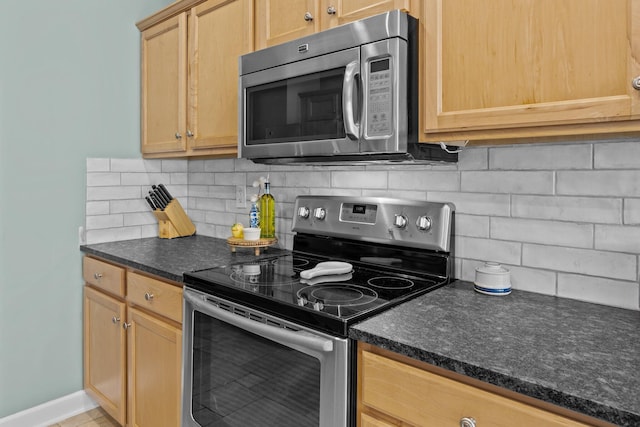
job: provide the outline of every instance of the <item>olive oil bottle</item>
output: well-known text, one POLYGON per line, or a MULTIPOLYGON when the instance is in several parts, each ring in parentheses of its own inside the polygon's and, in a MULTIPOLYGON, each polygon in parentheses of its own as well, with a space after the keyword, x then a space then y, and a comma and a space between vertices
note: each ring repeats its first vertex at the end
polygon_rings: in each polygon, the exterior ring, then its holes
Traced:
POLYGON ((260 225, 261 229, 260 238, 275 238, 275 200, 273 196, 270 192, 270 184, 268 180, 264 184, 264 193, 260 198, 260 205, 259 209, 260 215, 260 225))

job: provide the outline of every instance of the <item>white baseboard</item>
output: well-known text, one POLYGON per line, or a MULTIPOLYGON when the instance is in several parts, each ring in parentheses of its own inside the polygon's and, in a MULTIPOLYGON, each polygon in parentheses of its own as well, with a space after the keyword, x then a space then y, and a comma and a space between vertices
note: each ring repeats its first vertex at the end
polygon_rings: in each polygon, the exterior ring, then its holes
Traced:
POLYGON ((73 416, 90 410, 98 406, 83 390, 76 392, 25 410, 0 419, 0 427, 44 427, 56 423, 73 416))

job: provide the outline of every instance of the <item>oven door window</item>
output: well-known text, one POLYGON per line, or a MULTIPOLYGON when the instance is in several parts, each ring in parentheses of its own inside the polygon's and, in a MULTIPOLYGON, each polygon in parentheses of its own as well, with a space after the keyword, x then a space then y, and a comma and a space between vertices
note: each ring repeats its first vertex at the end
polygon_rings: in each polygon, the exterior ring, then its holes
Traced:
POLYGON ((319 360, 306 354, 261 337, 199 312, 194 311, 192 390, 192 415, 200 426, 288 426, 295 427, 319 425, 321 364, 319 360))

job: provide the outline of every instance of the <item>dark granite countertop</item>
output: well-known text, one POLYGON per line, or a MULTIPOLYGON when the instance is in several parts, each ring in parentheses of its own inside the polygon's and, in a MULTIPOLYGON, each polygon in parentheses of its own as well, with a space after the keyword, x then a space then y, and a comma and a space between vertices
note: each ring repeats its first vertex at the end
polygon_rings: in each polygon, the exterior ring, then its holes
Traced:
POLYGON ((487 296, 474 292, 471 284, 459 281, 417 298, 351 327, 350 337, 474 378, 622 426, 640 426, 640 312, 515 290, 510 295, 502 297, 487 296))
MULTIPOLYGON (((182 282, 184 273, 218 266, 233 262, 241 262, 256 259, 252 248, 238 248, 236 252, 232 253, 225 239, 221 239, 196 235, 173 239, 148 238, 87 245, 80 246, 81 251, 115 262, 174 281, 182 282)), ((271 256, 287 252, 276 245, 262 251, 260 257, 271 256)))
MULTIPOLYGON (((640 312, 587 303, 516 290, 506 297, 493 297, 475 293, 471 284, 459 281, 412 300, 352 327, 350 337, 492 384, 623 426, 640 426, 640 312)), ((175 239, 150 238, 80 246, 83 252, 177 282, 182 282, 183 273, 256 258, 251 249, 239 249, 235 254, 231 252, 225 240, 198 235, 175 239)), ((261 257, 289 252, 277 247, 270 247, 261 257)))

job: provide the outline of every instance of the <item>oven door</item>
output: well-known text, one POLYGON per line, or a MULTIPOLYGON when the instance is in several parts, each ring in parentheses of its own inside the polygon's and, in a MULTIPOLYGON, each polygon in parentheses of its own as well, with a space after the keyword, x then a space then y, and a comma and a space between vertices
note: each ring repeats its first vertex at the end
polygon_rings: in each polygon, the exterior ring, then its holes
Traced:
POLYGON ((359 152, 360 123, 360 48, 356 47, 295 62, 240 76, 239 128, 239 157, 258 158, 324 156, 359 152))
POLYGON ((349 340, 323 334, 185 287, 184 293, 182 427, 201 426, 286 426, 297 427, 308 426, 335 427, 348 425, 350 400, 348 388, 349 340))

